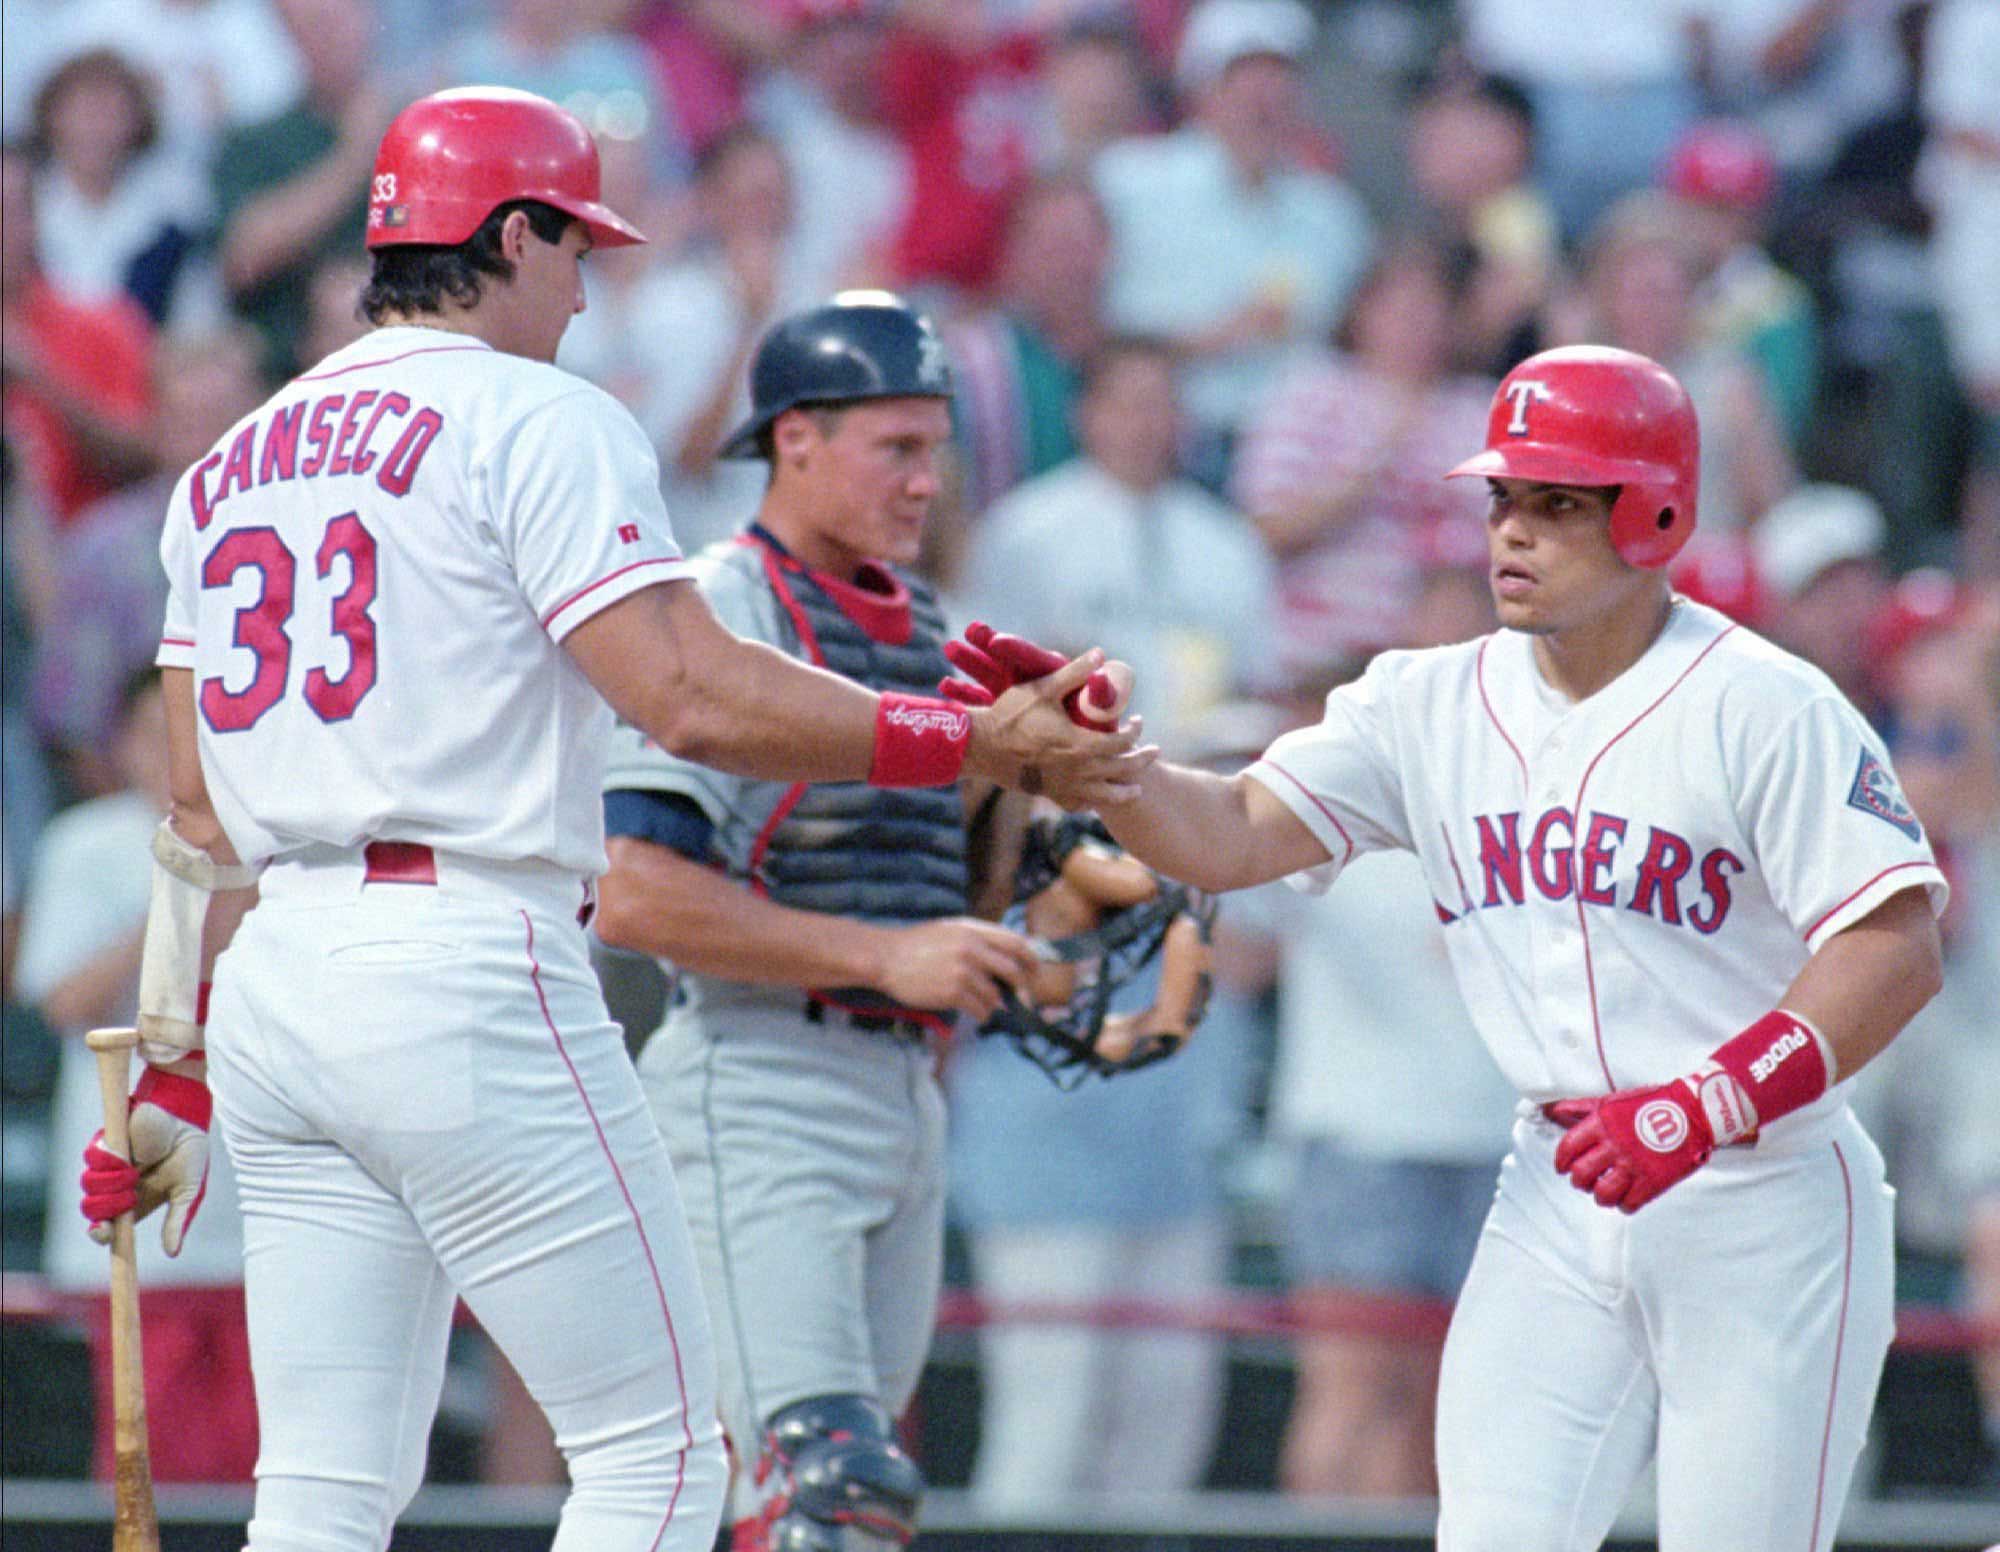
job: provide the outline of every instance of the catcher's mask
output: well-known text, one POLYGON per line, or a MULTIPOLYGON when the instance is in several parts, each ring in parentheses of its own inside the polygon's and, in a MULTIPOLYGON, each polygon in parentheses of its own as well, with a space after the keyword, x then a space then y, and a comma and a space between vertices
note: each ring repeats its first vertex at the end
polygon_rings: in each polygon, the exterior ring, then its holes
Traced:
POLYGON ((1031 821, 1016 872, 1014 896, 1046 961, 1027 1001, 1006 988, 1002 1008, 978 1029, 981 1036, 1003 1035, 1062 1089, 1073 1088, 1093 1074, 1105 1078, 1146 1067, 1176 1053, 1201 1021, 1210 991, 1209 948, 1217 906, 1213 897, 1161 876, 1122 851, 1096 816, 1086 814, 1031 821), (1151 1007, 1135 1012, 1111 1012, 1117 993, 1159 959, 1160 984, 1151 1007))

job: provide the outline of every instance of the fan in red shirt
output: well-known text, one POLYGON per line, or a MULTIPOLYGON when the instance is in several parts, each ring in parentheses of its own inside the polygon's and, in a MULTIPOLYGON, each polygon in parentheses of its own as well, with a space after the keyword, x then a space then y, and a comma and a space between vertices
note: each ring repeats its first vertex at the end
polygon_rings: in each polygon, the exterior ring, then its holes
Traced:
POLYGON ((152 332, 140 308, 126 300, 87 305, 65 297, 39 272, 30 165, 22 154, 11 150, 0 152, 0 372, 0 409, 8 438, 21 451, 28 476, 58 523, 67 523, 89 505, 150 466, 145 430, 150 416, 149 358, 152 332))
POLYGON ((941 281, 975 291, 993 275, 1007 210, 1029 176, 1044 40, 1038 32, 999 29, 986 20, 980 0, 926 0, 903 7, 888 43, 883 72, 886 116, 910 152, 914 186, 907 217, 893 244, 892 267, 902 283, 941 281))

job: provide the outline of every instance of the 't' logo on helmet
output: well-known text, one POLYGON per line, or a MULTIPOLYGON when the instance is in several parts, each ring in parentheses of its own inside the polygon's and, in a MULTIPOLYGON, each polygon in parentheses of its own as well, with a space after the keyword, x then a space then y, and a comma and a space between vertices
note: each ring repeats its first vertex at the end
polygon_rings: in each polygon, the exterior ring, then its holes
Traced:
POLYGON ((1532 401, 1550 399, 1551 393, 1545 382, 1537 379, 1518 379, 1504 386, 1503 391, 1512 402, 1512 413, 1506 428, 1511 435, 1522 436, 1528 433, 1527 414, 1528 406, 1532 401))

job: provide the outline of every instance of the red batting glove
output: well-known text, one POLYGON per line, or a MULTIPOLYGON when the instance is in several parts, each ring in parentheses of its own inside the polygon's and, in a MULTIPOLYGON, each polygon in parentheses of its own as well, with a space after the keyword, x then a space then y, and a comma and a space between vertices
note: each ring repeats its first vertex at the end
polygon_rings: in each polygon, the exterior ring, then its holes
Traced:
POLYGON ((101 1129, 85 1148, 81 1208, 94 1240, 109 1243, 111 1220, 128 1210, 141 1220, 163 1204, 169 1208, 162 1229, 162 1245, 169 1256, 177 1256, 205 1195, 212 1105, 207 1085, 199 1079, 147 1065, 130 1096, 128 1131, 135 1160, 128 1162, 105 1148, 101 1129))
POLYGON ((939 682, 938 690, 941 696, 969 707, 989 707, 998 699, 994 693, 974 681, 953 677, 946 677, 939 682))
POLYGON ((1597 1100, 1563 1100, 1544 1107, 1544 1113, 1567 1129, 1555 1153, 1554 1167, 1602 1205, 1633 1213, 1705 1164, 1717 1147, 1755 1141, 1761 1128, 1824 1094, 1833 1077, 1830 1048, 1813 1025, 1781 1009, 1764 1016, 1715 1051, 1698 1070, 1661 1087, 1625 1090, 1597 1100))
POLYGON ((967 626, 963 639, 947 641, 943 649, 945 656, 967 678, 945 681, 945 685, 960 685, 966 689, 982 691, 987 699, 974 704, 988 704, 1021 681, 1019 677, 989 653, 988 648, 995 635, 991 627, 975 620, 967 626))
POLYGON ((139 1175, 137 1167, 104 1147, 104 1134, 100 1129, 91 1138, 84 1151, 84 1170, 81 1177, 83 1214, 93 1224, 106 1223, 127 1211, 136 1211, 139 1175))
POLYGON ((1622 1091, 1595 1101, 1566 1101, 1548 1111, 1559 1123, 1581 1105, 1581 1117, 1571 1122, 1555 1153, 1555 1170, 1567 1174, 1578 1189, 1590 1192, 1598 1203, 1631 1214, 1695 1171, 1715 1152, 1715 1139, 1704 1112, 1683 1079, 1662 1087, 1622 1091))
MULTIPOLYGON (((1044 677, 1062 667, 1069 659, 1018 636, 996 632, 984 622, 974 621, 967 626, 963 640, 948 641, 943 649, 947 658, 966 678, 946 678, 939 683, 940 695, 969 706, 988 706, 1012 687, 1044 677)), ((1089 718, 1080 710, 1085 697, 1094 705, 1110 707, 1117 699, 1117 690, 1101 669, 1090 676, 1083 686, 1064 697, 1065 710, 1074 724, 1088 729, 1101 731, 1106 724, 1089 718)))

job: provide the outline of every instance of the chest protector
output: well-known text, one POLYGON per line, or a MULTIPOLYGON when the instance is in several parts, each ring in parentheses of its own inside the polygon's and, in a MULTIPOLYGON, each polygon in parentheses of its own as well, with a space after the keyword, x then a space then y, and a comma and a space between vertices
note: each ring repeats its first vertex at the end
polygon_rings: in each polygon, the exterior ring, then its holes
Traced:
MULTIPOLYGON (((887 789, 852 783, 796 783, 782 796, 748 858, 749 883, 762 894, 794 908, 900 925, 962 914, 967 910, 968 873, 964 816, 957 787, 887 789)), ((767 578, 798 633, 800 656, 874 690, 930 695, 949 666, 941 651, 948 631, 936 598, 924 585, 871 563, 856 586, 811 571, 755 531, 740 541, 758 550, 767 578)))

